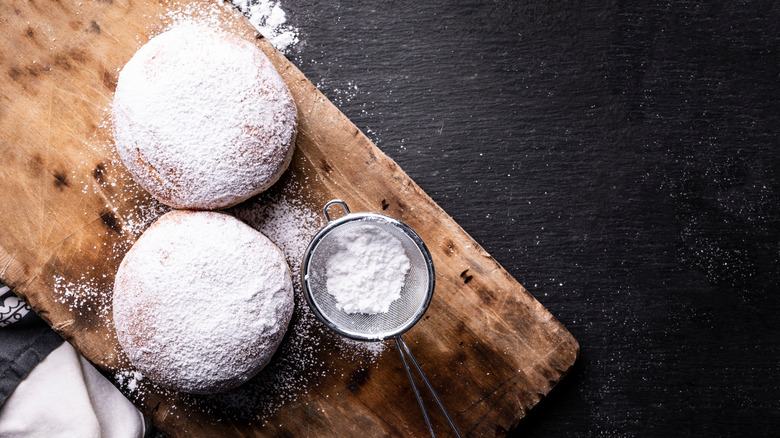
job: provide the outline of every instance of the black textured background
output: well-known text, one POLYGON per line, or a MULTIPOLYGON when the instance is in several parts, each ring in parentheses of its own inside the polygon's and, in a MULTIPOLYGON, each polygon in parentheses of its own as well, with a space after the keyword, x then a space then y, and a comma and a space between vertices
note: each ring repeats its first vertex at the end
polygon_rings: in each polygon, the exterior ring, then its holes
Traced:
POLYGON ((777 2, 692 2, 404 1, 282 1, 290 23, 300 30, 301 41, 288 55, 302 71, 570 330, 583 347, 575 370, 509 435, 513 436, 588 436, 771 435, 780 423, 780 337, 778 283, 780 260, 778 115, 780 111, 780 13, 777 2))

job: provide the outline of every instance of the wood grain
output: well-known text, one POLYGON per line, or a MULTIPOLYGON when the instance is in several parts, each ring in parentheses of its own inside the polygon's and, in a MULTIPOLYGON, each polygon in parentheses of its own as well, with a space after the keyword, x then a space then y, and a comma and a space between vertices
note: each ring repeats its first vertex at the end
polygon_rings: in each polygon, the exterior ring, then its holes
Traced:
MULTIPOLYGON (((165 210, 138 187, 112 155, 110 128, 104 122, 119 70, 140 46, 175 20, 170 11, 189 10, 252 40, 268 55, 289 86, 299 108, 299 132, 296 152, 289 172, 271 191, 290 194, 314 211, 331 198, 344 198, 354 211, 377 211, 400 218, 417 231, 431 249, 437 271, 437 290, 425 318, 405 336, 462 432, 475 436, 500 434, 510 428, 558 382, 576 360, 579 345, 548 312, 307 80, 302 73, 251 28, 236 10, 207 1, 177 2, 76 2, 11 1, 0 5, 4 31, 0 43, 0 174, 0 276, 53 327, 112 379, 125 362, 107 314, 113 277, 122 255, 142 231, 134 224, 140 212, 161 212, 165 210), (64 298, 53 292, 59 283, 91 283, 81 296, 64 298)), ((127 394, 169 436, 348 435, 424 435, 426 430, 395 352, 386 351, 375 360, 356 360, 338 354, 335 337, 323 330, 312 344, 324 373, 267 416, 235 414, 220 399, 169 393, 144 382, 144 397, 127 394)), ((434 414, 436 428, 446 431, 443 421, 434 414)))

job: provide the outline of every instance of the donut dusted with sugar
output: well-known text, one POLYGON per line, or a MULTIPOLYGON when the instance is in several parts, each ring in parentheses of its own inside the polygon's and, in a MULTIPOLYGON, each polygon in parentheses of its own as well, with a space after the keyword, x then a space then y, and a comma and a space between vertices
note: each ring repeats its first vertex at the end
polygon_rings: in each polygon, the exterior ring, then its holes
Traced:
POLYGON ((143 234, 125 256, 116 274, 113 297, 113 318, 119 343, 133 365, 152 381, 165 387, 189 393, 213 393, 231 389, 247 381, 268 363, 282 340, 293 311, 293 288, 290 273, 281 251, 262 234, 232 216, 216 212, 174 211, 164 215, 143 234))
POLYGON ((257 47, 235 35, 204 26, 186 24, 172 29, 152 39, 133 56, 120 73, 112 107, 114 138, 119 156, 136 181, 161 202, 175 208, 202 209, 222 209, 240 202, 267 189, 278 179, 290 163, 296 135, 297 109, 288 88, 269 60, 257 47))

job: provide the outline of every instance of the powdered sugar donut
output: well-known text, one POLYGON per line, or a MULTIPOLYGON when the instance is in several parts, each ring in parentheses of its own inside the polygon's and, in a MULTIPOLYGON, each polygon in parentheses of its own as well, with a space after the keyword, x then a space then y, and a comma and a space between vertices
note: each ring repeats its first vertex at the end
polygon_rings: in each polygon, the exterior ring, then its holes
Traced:
POLYGON ((265 190, 277 180, 289 164, 293 153, 297 118, 296 106, 286 85, 265 55, 255 46, 237 36, 211 28, 189 24, 176 27, 152 39, 133 56, 120 73, 112 107, 114 138, 119 156, 136 181, 160 201, 175 208, 204 209, 219 209, 231 206, 265 190))
POLYGON ((263 235, 232 216, 216 212, 171 211, 146 230, 125 256, 116 274, 113 297, 113 318, 119 343, 134 366, 152 381, 168 388, 191 393, 210 393, 224 391, 240 385, 256 374, 268 363, 282 340, 293 311, 293 288, 290 273, 281 251, 263 235))

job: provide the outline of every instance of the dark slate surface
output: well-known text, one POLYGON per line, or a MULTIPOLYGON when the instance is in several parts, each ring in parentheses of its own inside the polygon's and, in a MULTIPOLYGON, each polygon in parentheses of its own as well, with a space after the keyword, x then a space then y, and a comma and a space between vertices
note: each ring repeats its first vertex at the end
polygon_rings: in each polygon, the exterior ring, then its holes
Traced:
POLYGON ((780 421, 780 337, 778 283, 780 260, 778 115, 780 110, 780 11, 775 1, 698 4, 694 2, 578 2, 559 4, 543 1, 460 2, 443 0, 404 2, 283 0, 282 5, 303 39, 289 57, 361 128, 568 328, 581 343, 582 355, 574 370, 510 436, 562 436, 767 435, 780 421))

